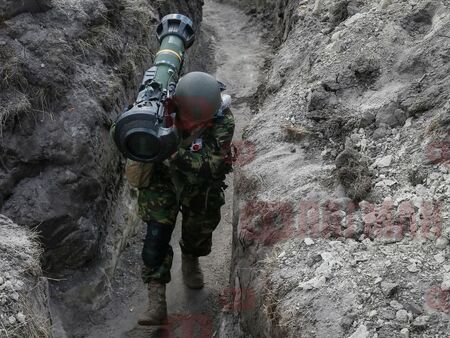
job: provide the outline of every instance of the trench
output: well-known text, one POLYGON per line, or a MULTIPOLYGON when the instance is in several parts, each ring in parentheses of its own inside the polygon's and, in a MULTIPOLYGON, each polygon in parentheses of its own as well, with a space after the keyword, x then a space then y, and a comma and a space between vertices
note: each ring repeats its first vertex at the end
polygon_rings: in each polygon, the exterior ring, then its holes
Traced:
MULTIPOLYGON (((169 325, 165 327, 140 327, 137 323, 138 316, 145 309, 147 302, 147 291, 140 278, 142 237, 144 237, 144 229, 131 239, 120 260, 109 290, 110 301, 107 306, 91 314, 88 322, 74 320, 77 324, 72 327, 70 334, 77 337, 194 337, 208 337, 217 336, 221 310, 228 305, 221 295, 230 294, 229 283, 230 265, 232 253, 233 173, 227 177, 226 203, 222 210, 222 220, 213 235, 213 250, 209 256, 200 258, 205 277, 205 287, 201 290, 190 290, 183 285, 181 274, 181 254, 178 242, 181 235, 180 215, 173 235, 171 244, 174 250, 174 259, 172 269, 172 279, 167 288, 167 298, 169 318, 169 325)), ((270 48, 263 39, 264 29, 239 9, 233 6, 213 1, 204 1, 202 30, 211 36, 212 47, 206 50, 214 50, 214 75, 227 86, 227 93, 231 95, 234 103, 232 109, 236 120, 235 141, 239 142, 244 128, 252 116, 252 99, 262 79, 262 71, 270 48)))
POLYGON ((252 0, 158 0, 20 1, 20 11, 2 14, 3 8, 12 8, 19 1, 0 1, 0 75, 0 119, 0 227, 7 235, 0 235, 0 337, 183 337, 441 337, 448 336, 450 283, 450 229, 448 147, 450 127, 450 44, 450 14, 447 0, 346 1, 252 0), (157 52, 158 41, 151 37, 159 17, 176 11, 188 15, 200 25, 203 1, 203 23, 186 64, 185 71, 202 70, 212 73, 227 85, 237 123, 235 141, 251 152, 246 164, 236 163, 235 174, 227 178, 226 204, 222 210, 222 222, 214 233, 212 254, 201 259, 206 283, 204 290, 192 291, 183 286, 180 270, 179 222, 171 241, 176 254, 167 293, 170 325, 162 327, 139 327, 136 320, 147 304, 147 292, 140 276, 144 225, 137 219, 135 195, 120 177, 123 161, 109 136, 109 124, 128 101, 134 99, 144 68, 151 66, 149 56, 157 52), (29 267, 39 250, 27 250, 30 234, 16 232, 16 227, 37 227, 48 241, 41 272, 38 259, 29 267), (22 13, 30 3, 50 3, 38 13, 22 13), (244 7, 258 19, 247 16, 237 8, 244 7), (32 303, 19 301, 17 289, 32 303), (24 330, 25 334, 9 335, 10 330, 24 330))

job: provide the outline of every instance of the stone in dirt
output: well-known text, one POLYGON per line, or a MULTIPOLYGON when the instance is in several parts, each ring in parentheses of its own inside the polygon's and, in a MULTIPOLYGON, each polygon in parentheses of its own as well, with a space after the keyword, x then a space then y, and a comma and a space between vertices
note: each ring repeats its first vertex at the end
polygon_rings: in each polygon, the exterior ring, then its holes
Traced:
POLYGON ((445 255, 444 253, 440 253, 435 255, 434 254, 434 258, 436 262, 440 264, 444 262, 445 262, 445 255))
POLYGON ((398 302, 399 301, 393 300, 390 302, 390 306, 395 309, 398 310, 402 309, 403 307, 403 305, 398 302))
POLYGON ((361 324, 357 329, 349 338, 368 338, 369 336, 369 332, 366 326, 367 325, 361 324))
POLYGON ((417 264, 413 263, 407 266, 407 270, 412 273, 416 273, 420 271, 419 266, 418 268, 417 264))
POLYGON ((407 322, 408 320, 408 312, 406 310, 402 309, 401 309, 396 312, 396 319, 401 322, 407 322))
POLYGON ((430 317, 425 315, 418 316, 420 317, 415 318, 412 324, 415 327, 421 329, 425 328, 428 324, 430 317))
POLYGON ((315 243, 313 239, 312 241, 312 239, 308 237, 304 239, 304 243, 308 246, 310 246, 314 244, 315 243))
POLYGON ((371 310, 373 311, 369 312, 368 316, 370 317, 368 318, 372 318, 376 316, 377 316, 378 312, 375 310, 371 310))
POLYGON ((21 312, 19 312, 16 316, 17 320, 22 323, 25 323, 26 319, 26 316, 21 312))
POLYGON ((375 167, 384 168, 388 167, 391 165, 392 161, 392 155, 387 155, 387 156, 380 158, 377 159, 374 164, 375 167))
POLYGON ((300 283, 299 286, 300 289, 310 290, 314 289, 318 289, 325 285, 326 283, 326 277, 324 276, 317 276, 305 282, 300 283))
POLYGON ((411 301, 409 301, 404 304, 405 311, 406 310, 416 315, 421 315, 423 312, 422 307, 417 304, 411 301))
POLYGON ((398 290, 399 286, 397 283, 394 283, 386 281, 382 281, 380 285, 383 293, 388 297, 392 297, 398 290))
POLYGON ((450 289, 450 271, 449 273, 445 273, 443 277, 443 281, 441 285, 441 289, 444 291, 449 291, 450 289))
POLYGON ((400 333, 400 337, 403 338, 409 338, 409 330, 408 328, 405 328, 401 329, 400 333))
POLYGON ((449 241, 446 237, 439 237, 436 241, 436 248, 443 250, 448 247, 449 241))

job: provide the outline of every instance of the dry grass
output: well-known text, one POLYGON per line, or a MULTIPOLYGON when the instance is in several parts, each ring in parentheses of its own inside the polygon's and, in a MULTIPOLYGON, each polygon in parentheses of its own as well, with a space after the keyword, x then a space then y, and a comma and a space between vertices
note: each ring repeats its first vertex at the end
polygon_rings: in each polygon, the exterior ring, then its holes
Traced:
POLYGON ((450 104, 448 104, 443 111, 433 116, 430 121, 427 122, 425 130, 424 135, 428 137, 441 137, 445 138, 448 132, 450 123, 449 110, 450 112, 450 104))
POLYGON ((50 89, 42 87, 27 87, 27 94, 16 90, 11 90, 4 92, 0 99, 0 137, 7 122, 17 117, 25 115, 30 115, 35 116, 38 112, 53 119, 53 114, 50 110, 50 103, 52 99, 51 95, 57 96, 61 93, 53 93, 54 89, 50 89))
POLYGON ((76 59, 80 57, 87 59, 91 52, 95 50, 93 45, 92 44, 88 39, 84 39, 80 38, 81 39, 78 39, 73 42, 73 46, 74 50, 78 55, 74 55, 76 59))
POLYGON ((137 48, 132 49, 125 47, 126 54, 125 55, 125 59, 132 60, 137 67, 150 65, 154 59, 155 55, 151 52, 150 47, 151 39, 155 39, 154 34, 159 19, 153 14, 155 12, 147 0, 128 0, 124 2, 124 9, 121 14, 122 27, 128 30, 137 37, 138 44, 137 48))
POLYGON ((32 100, 32 106, 34 107, 34 111, 45 112, 49 110, 51 100, 61 96, 61 93, 55 91, 57 87, 53 88, 37 87, 30 88, 32 100))
POLYGON ((281 125, 281 128, 284 133, 286 137, 289 141, 300 141, 304 139, 306 137, 312 134, 308 129, 301 125, 297 125, 290 123, 286 123, 281 125))
POLYGON ((243 171, 239 170, 239 168, 234 168, 236 178, 237 176, 236 185, 236 191, 239 196, 247 200, 251 200, 255 198, 260 190, 261 186, 261 183, 257 176, 250 176, 246 175, 243 171))
MULTIPOLYGON (((23 281, 23 288, 17 291, 19 294, 19 299, 15 301, 8 300, 2 307, 2 314, 5 314, 6 321, 9 316, 22 312, 25 316, 25 320, 22 322, 16 321, 13 325, 0 318, 0 337, 29 337, 31 338, 50 337, 50 325, 46 309, 46 284, 45 280, 41 279, 42 273, 40 266, 40 258, 42 251, 38 244, 38 236, 36 232, 18 226, 5 217, 0 214, 0 250, 2 253, 0 260, 0 274, 4 278, 7 274, 11 280, 19 281, 23 281), (44 297, 39 300, 38 308, 32 298, 37 297, 44 297)), ((3 291, 8 293, 8 288, 3 291)))
POLYGON ((344 187, 348 196, 354 201, 358 202, 366 198, 366 197, 372 188, 372 179, 370 175, 367 167, 356 165, 352 167, 345 167, 338 169, 337 174, 338 179, 344 187))
MULTIPOLYGON (((16 117, 24 113, 28 113, 34 110, 39 111, 47 111, 52 93, 53 88, 37 87, 30 85, 26 77, 23 65, 23 61, 12 48, 8 46, 4 48, 0 48, 0 87, 1 91, 0 98, 0 136, 7 121, 16 117)), ((58 93, 54 93, 56 96, 58 93)))
POLYGON ((125 55, 123 61, 119 67, 117 74, 122 79, 123 83, 126 88, 132 88, 136 87, 141 79, 136 80, 136 76, 142 76, 140 71, 142 67, 146 68, 152 64, 154 57, 154 55, 147 46, 137 46, 139 47, 132 50, 133 51, 128 51, 125 55))
POLYGON ((338 155, 335 162, 337 168, 336 173, 337 180, 342 184, 345 189, 347 196, 353 200, 358 202, 364 199, 372 189, 372 178, 367 161, 360 153, 352 148, 346 146, 345 150, 338 155))
POLYGON ((7 88, 13 86, 23 85, 26 83, 26 79, 22 76, 21 67, 21 62, 19 58, 15 57, 12 57, 5 60, 2 58, 2 63, 0 67, 0 88, 7 88))
POLYGON ((10 95, 6 95, 6 101, 3 101, 0 97, 0 136, 2 133, 2 131, 7 121, 23 113, 29 112, 32 108, 31 103, 26 95, 20 92, 16 91, 10 91, 10 95))
POLYGON ((73 12, 77 12, 78 16, 82 16, 88 19, 89 17, 89 13, 87 13, 84 9, 84 1, 78 0, 51 0, 51 7, 57 10, 64 15, 69 18, 71 17, 73 12))
POLYGON ((282 250, 279 245, 276 245, 262 260, 258 261, 258 266, 260 266, 260 270, 262 273, 261 277, 263 288, 263 294, 262 296, 263 300, 262 304, 263 306, 263 310, 267 318, 273 323, 277 322, 277 318, 280 316, 277 313, 277 307, 279 302, 276 296, 270 280, 270 274, 278 263, 279 261, 278 257, 282 250))
POLYGON ((155 57, 155 54, 146 46, 141 45, 136 48, 135 48, 130 56, 134 61, 137 65, 148 65, 152 64, 155 57))
POLYGON ((4 336, 7 338, 11 337, 44 338, 51 338, 51 324, 49 318, 41 313, 37 312, 34 307, 31 301, 25 297, 21 297, 19 300, 20 304, 20 308, 22 309, 26 319, 23 323, 17 322, 15 324, 6 326, 0 321, 1 326, 0 331, 0 336, 4 336))
MULTIPOLYGON (((85 57, 93 53, 101 55, 107 62, 116 63, 123 59, 130 59, 140 65, 145 62, 150 63, 152 56, 148 48, 148 41, 153 36, 154 28, 157 18, 153 16, 151 9, 148 2, 144 0, 128 0, 115 3, 113 7, 108 9, 104 17, 104 24, 98 25, 91 28, 88 37, 77 39, 73 44, 76 50, 80 55, 85 57), (136 48, 127 48, 127 35, 132 35, 137 38, 143 44, 136 48)), ((79 11, 84 10, 79 6, 71 7, 66 5, 64 0, 57 0, 59 8, 68 8, 79 11)))
POLYGON ((280 296, 277 292, 276 286, 271 282, 270 274, 275 270, 276 272, 276 267, 280 262, 279 256, 284 250, 282 242, 273 247, 273 250, 262 260, 257 263, 261 264, 263 292, 262 296, 263 302, 262 304, 264 313, 267 319, 271 322, 271 326, 277 329, 278 333, 282 332, 282 333, 298 320, 298 315, 296 309, 294 308, 281 311, 280 306, 281 301, 280 296))
POLYGON ((154 32, 154 25, 158 22, 158 18, 152 14, 155 12, 150 6, 148 1, 144 0, 128 0, 124 2, 124 9, 122 14, 123 26, 133 27, 137 29, 141 29, 143 35, 149 36, 150 34, 154 32))
POLYGON ((117 74, 123 81, 125 86, 127 87, 136 85, 135 81, 135 77, 137 72, 137 68, 135 62, 130 58, 124 61, 120 66, 117 74))
POLYGON ((73 42, 74 52, 78 54, 77 57, 81 57, 88 59, 93 54, 100 55, 107 63, 116 63, 123 57, 123 53, 125 42, 122 38, 119 32, 109 26, 101 25, 92 28, 89 35, 87 37, 78 39, 73 42))
POLYGON ((97 26, 92 31, 92 44, 95 46, 102 46, 106 53, 102 55, 108 60, 113 62, 117 62, 121 59, 124 48, 125 42, 122 38, 121 34, 112 28, 108 26, 97 26))
MULTIPOLYGON (((34 308, 32 303, 28 297, 24 297, 22 300, 22 308, 25 309, 26 320, 24 324, 20 328, 22 332, 24 337, 36 338, 51 337, 50 329, 51 325, 49 318, 42 313, 38 311, 34 308)), ((46 288, 46 282, 43 281, 45 280, 41 280, 36 284, 35 288, 46 288)))
POLYGON ((27 81, 23 74, 23 60, 17 56, 13 48, 7 45, 5 46, 1 46, 0 51, 0 89, 7 89, 11 87, 23 87, 27 86, 27 81))
POLYGON ((124 87, 131 88, 137 86, 136 77, 143 67, 150 66, 154 58, 154 54, 151 51, 151 42, 154 37, 153 35, 155 26, 158 20, 154 15, 151 5, 145 0, 121 0, 121 1, 109 4, 104 23, 90 28, 87 35, 76 40, 72 44, 75 50, 75 59, 80 60, 80 58, 85 62, 91 60, 94 55, 100 56, 106 64, 117 65, 116 74, 122 79, 124 87), (132 41, 137 41, 137 45, 132 46, 128 44, 128 38, 132 41))
POLYGON ((276 293, 271 284, 269 277, 267 275, 263 277, 263 285, 264 289, 263 296, 263 312, 268 320, 271 324, 274 328, 278 326, 281 318, 278 308, 280 301, 277 296, 276 293))

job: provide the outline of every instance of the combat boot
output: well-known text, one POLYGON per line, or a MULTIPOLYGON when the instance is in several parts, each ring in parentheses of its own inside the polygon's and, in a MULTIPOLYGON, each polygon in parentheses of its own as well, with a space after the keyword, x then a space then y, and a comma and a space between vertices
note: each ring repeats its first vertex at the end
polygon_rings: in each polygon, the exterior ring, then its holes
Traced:
POLYGON ((198 257, 196 257, 189 255, 182 254, 182 269, 183 279, 186 286, 192 289, 201 289, 204 285, 203 274, 201 270, 198 257))
POLYGON ((138 320, 138 324, 147 326, 156 325, 160 325, 167 324, 167 308, 165 292, 166 290, 166 285, 156 282, 150 282, 148 285, 148 295, 149 301, 147 310, 142 314, 138 320))

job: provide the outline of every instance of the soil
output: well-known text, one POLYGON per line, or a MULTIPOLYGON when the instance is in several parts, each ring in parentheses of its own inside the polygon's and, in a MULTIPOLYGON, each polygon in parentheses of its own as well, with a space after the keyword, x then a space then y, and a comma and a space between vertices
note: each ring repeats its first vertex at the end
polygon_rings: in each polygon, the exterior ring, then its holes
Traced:
MULTIPOLYGON (((295 9, 289 13, 291 25, 271 62, 260 108, 244 132, 245 141, 253 150, 253 158, 240 168, 236 181, 232 274, 233 287, 240 290, 234 300, 241 307, 237 314, 242 328, 248 335, 259 337, 440 337, 448 336, 449 310, 449 199, 448 143, 449 85, 449 48, 450 10, 446 1, 366 1, 284 1, 267 1, 278 9, 282 4, 295 9)), ((261 1, 246 1, 247 9, 260 8, 261 1)), ((268 14, 253 10, 257 18, 268 14)))

